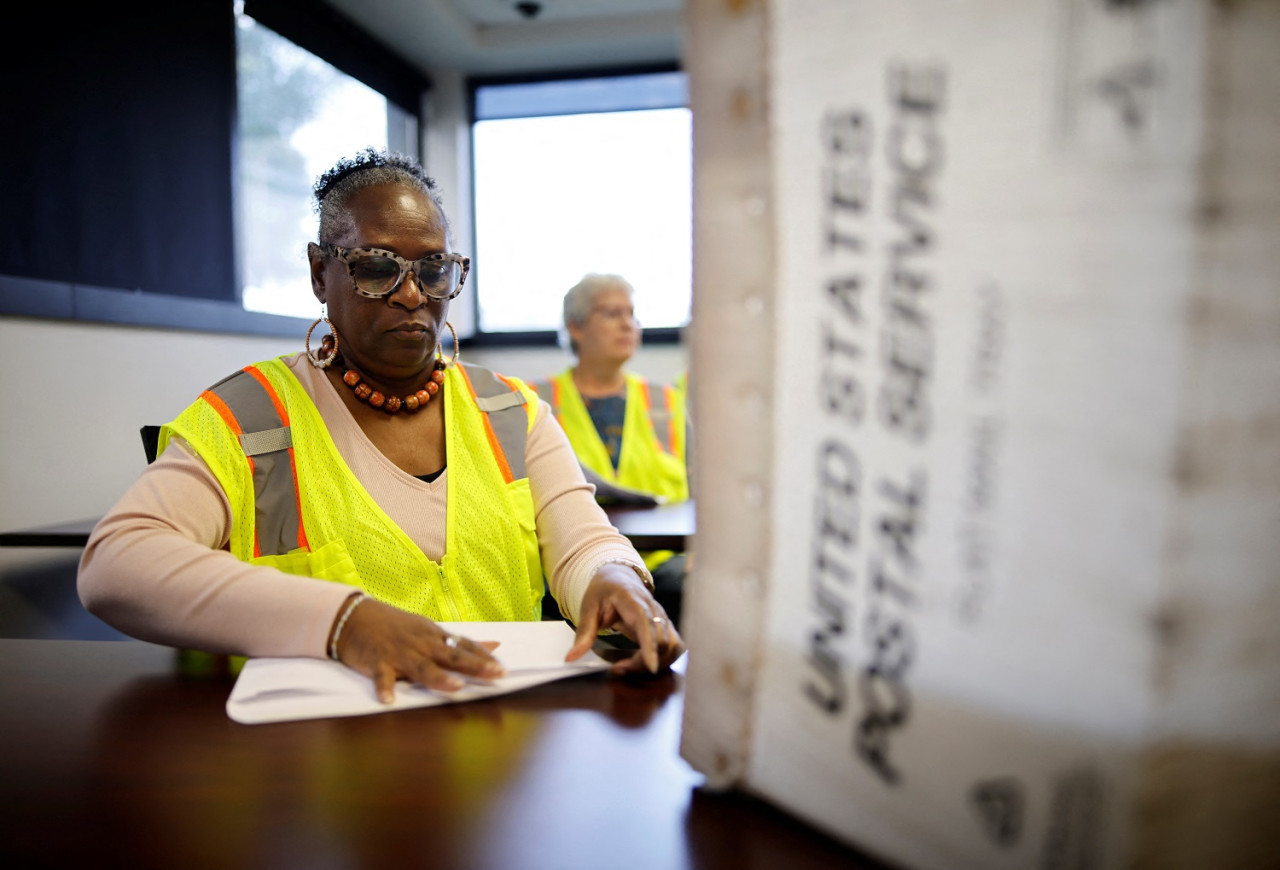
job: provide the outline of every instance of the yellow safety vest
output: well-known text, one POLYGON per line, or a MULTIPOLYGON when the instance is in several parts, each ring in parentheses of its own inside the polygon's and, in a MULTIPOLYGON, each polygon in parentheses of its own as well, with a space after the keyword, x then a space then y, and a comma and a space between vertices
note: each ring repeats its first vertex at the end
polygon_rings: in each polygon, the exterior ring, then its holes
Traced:
MULTIPOLYGON (((629 372, 626 376, 626 406, 618 467, 615 471, 607 450, 573 381, 571 369, 549 379, 532 383, 539 396, 550 404, 580 462, 609 482, 664 497, 671 502, 685 501, 689 497, 685 454, 686 412, 682 394, 670 386, 649 384, 644 378, 629 372)), ((670 551, 653 551, 642 554, 647 565, 651 570, 675 554, 670 551)))
POLYGON ((674 382, 673 386, 685 399, 687 406, 688 386, 688 371, 686 369, 681 371, 674 382))
POLYGON ((374 501, 339 454, 313 401, 285 363, 277 359, 246 367, 207 390, 175 420, 162 428, 158 448, 162 452, 175 434, 187 440, 208 465, 226 493, 233 514, 228 548, 238 559, 290 573, 348 584, 401 609, 441 621, 539 620, 544 581, 523 449, 536 414, 535 394, 523 383, 465 363, 448 368, 443 389, 448 466, 445 554, 438 564, 426 556, 374 501))

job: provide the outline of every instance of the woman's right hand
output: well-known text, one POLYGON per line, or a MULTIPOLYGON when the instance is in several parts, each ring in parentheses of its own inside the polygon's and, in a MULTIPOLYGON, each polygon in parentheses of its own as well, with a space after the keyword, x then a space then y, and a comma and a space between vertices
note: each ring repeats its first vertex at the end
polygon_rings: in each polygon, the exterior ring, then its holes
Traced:
POLYGON ((505 669, 490 652, 498 646, 497 642, 477 642, 447 633, 435 622, 367 597, 350 612, 339 636, 337 647, 338 658, 343 664, 371 678, 379 701, 390 703, 394 697, 394 683, 401 678, 430 689, 453 692, 466 684, 458 675, 494 680, 505 675, 505 669))

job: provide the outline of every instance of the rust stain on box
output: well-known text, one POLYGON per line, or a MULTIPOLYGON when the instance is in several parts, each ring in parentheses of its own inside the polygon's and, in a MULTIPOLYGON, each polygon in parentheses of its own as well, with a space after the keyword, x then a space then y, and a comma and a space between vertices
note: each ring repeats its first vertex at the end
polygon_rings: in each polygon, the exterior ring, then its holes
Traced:
POLYGON ((732 662, 726 661, 721 668, 721 679, 725 686, 731 689, 736 689, 738 686, 738 675, 737 670, 732 662))

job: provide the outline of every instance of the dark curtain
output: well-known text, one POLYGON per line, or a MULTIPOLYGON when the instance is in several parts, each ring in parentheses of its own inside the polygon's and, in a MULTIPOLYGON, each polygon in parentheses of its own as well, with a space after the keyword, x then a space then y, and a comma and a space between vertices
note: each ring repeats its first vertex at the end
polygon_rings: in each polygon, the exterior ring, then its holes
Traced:
POLYGON ((3 60, 5 132, 0 139, 0 274, 103 287, 224 300, 237 299, 233 237, 232 148, 235 113, 235 53, 233 8, 229 0, 133 0, 126 4, 42 0, 5 11, 8 44, 3 60))
POLYGON ((391 102, 413 116, 419 113, 422 93, 430 88, 429 78, 362 30, 360 26, 320 0, 245 0, 244 13, 263 25, 381 93, 391 102))

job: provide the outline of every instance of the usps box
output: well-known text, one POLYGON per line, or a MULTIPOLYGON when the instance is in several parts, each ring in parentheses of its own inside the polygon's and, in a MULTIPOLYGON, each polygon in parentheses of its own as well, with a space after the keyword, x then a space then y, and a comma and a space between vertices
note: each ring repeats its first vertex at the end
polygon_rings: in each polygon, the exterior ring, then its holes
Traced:
POLYGON ((683 626, 691 649, 681 754, 717 788, 743 788, 880 858, 910 868, 1255 868, 1280 866, 1280 2, 1184 0, 779 0, 733 3, 690 2, 686 51, 695 123, 695 298, 690 353, 699 531, 683 626))

